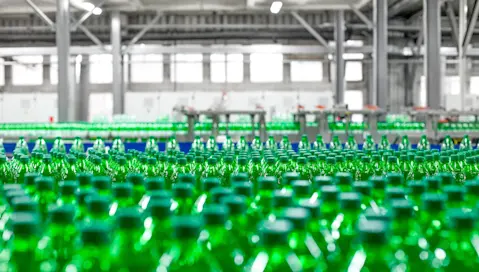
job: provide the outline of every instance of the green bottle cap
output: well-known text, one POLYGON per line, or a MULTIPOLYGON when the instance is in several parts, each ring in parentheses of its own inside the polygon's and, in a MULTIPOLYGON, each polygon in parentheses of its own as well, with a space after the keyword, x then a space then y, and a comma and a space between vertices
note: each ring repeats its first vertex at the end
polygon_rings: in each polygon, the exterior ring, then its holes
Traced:
POLYGON ((324 201, 334 201, 338 200, 338 197, 340 192, 338 187, 334 185, 325 185, 327 186, 322 186, 320 187, 321 195, 321 199, 324 201))
POLYGON ((193 184, 189 183, 177 183, 173 185, 173 194, 175 198, 189 198, 193 196, 193 184))
POLYGON ((67 196, 75 195, 78 189, 78 182, 74 181, 63 181, 62 183, 61 181, 59 185, 60 193, 63 196, 67 196))
POLYGON ((441 156, 440 158, 440 162, 443 164, 448 164, 450 162, 451 158, 447 156, 441 156))
POLYGON ((466 189, 468 194, 470 195, 479 196, 479 180, 477 179, 475 180, 467 180, 465 183, 466 189))
POLYGON ((173 197, 173 195, 171 191, 165 190, 153 190, 148 193, 149 197, 150 197, 150 201, 155 200, 171 200, 173 197))
POLYGON ((131 183, 127 182, 125 183, 119 183, 113 184, 113 188, 112 189, 114 198, 128 198, 132 196, 133 194, 133 187, 131 183))
POLYGON ((245 213, 247 209, 246 199, 244 196, 240 195, 230 195, 222 198, 221 199, 221 203, 227 206, 231 215, 241 215, 245 213))
POLYGON ((364 217, 368 220, 376 220, 388 223, 391 221, 391 213, 386 208, 380 207, 378 208, 367 208, 364 212, 364 217))
POLYGON ((144 183, 144 178, 143 174, 135 173, 131 173, 126 175, 126 181, 131 183, 134 186, 139 185, 143 185, 144 183))
POLYGON ((300 208, 301 207, 306 209, 309 211, 312 218, 319 218, 320 214, 320 203, 318 200, 302 199, 301 199, 298 204, 300 208))
POLYGON ((374 189, 380 190, 384 190, 386 188, 387 182, 385 177, 379 176, 371 176, 369 180, 371 183, 374 189))
POLYGON ((145 184, 144 184, 146 191, 151 191, 164 189, 165 179, 162 177, 151 177, 145 179, 145 184))
POLYGON ((287 244, 289 235, 292 230, 293 226, 291 222, 287 220, 280 220, 282 219, 273 221, 266 220, 261 223, 259 228, 261 236, 260 240, 261 240, 262 244, 267 245, 283 245, 287 244))
POLYGON ((92 179, 92 187, 98 190, 110 190, 112 181, 111 182, 111 178, 107 176, 97 176, 92 179))
POLYGON ((232 187, 233 187, 234 193, 240 195, 247 197, 252 197, 253 193, 252 183, 250 182, 236 182, 238 183, 234 183, 232 187))
POLYGON ((388 173, 386 176, 387 182, 389 185, 396 186, 401 186, 404 182, 404 178, 402 174, 400 173, 388 173))
POLYGON ((42 177, 35 180, 35 184, 37 191, 52 191, 54 186, 54 179, 50 177, 42 177))
POLYGON ((420 156, 416 156, 414 159, 415 162, 418 163, 423 163, 425 161, 424 157, 420 156))
POLYGON ((216 187, 220 187, 221 186, 221 182, 219 178, 211 177, 207 178, 204 178, 202 181, 202 183, 203 191, 208 192, 210 192, 210 190, 216 187))
POLYGON ((428 211, 440 211, 444 210, 445 206, 446 197, 444 194, 430 193, 424 193, 421 197, 423 204, 424 209, 428 211))
POLYGON ((149 157, 147 161, 148 165, 156 165, 157 163, 157 159, 153 157, 149 157))
POLYGON ((38 210, 38 203, 28 196, 23 196, 19 197, 16 197, 12 199, 12 204, 14 212, 27 212, 36 213, 38 210))
POLYGON ((195 159, 195 163, 199 163, 200 164, 204 162, 204 158, 201 156, 196 156, 195 159))
POLYGON ((292 224, 294 229, 298 230, 302 230, 305 229, 308 222, 311 216, 309 210, 301 207, 290 207, 283 210, 282 210, 278 217, 282 219, 284 219, 289 220, 292 224))
POLYGON ((39 219, 36 215, 29 212, 15 212, 11 214, 9 221, 11 224, 13 232, 15 236, 21 236, 26 237, 38 234, 39 219))
POLYGON ((75 156, 68 156, 67 161, 70 165, 71 165, 75 164, 77 160, 75 156))
POLYGON ((84 245, 92 245, 96 246, 101 245, 106 245, 110 243, 110 237, 111 229, 109 224, 101 222, 94 222, 96 223, 86 225, 82 227, 81 234, 81 240, 84 245))
POLYGON ((228 163, 232 163, 233 161, 233 157, 229 156, 225 156, 227 157, 224 157, 224 162, 228 163))
POLYGON ((429 190, 439 190, 441 187, 441 179, 439 177, 433 176, 435 177, 425 177, 424 180, 426 183, 429 190))
POLYGON ((215 203, 220 203, 221 199, 226 196, 232 195, 233 194, 233 190, 229 188, 221 187, 216 187, 212 189, 211 188, 210 194, 212 198, 215 203))
POLYGON ((180 173, 179 175, 178 173, 177 182, 180 183, 187 183, 194 184, 195 182, 195 176, 191 174, 185 173, 180 173))
POLYGON ((280 156, 280 162, 283 163, 287 163, 289 160, 287 156, 280 156))
POLYGON ((456 230, 471 230, 475 228, 476 219, 477 217, 475 213, 474 212, 462 209, 452 209, 448 211, 448 216, 450 220, 451 229, 456 230))
MULTIPOLYGON (((183 166, 187 164, 187 161, 185 157, 180 157, 182 158, 178 158, 177 163, 178 161, 178 164, 183 166)), ((156 162, 155 163, 156 165, 156 162)))
POLYGON ((148 204, 148 208, 147 209, 150 215, 154 218, 161 220, 169 218, 172 214, 172 204, 171 199, 155 199, 150 201, 148 204))
POLYGON ((197 239, 199 235, 200 231, 202 227, 202 221, 201 217, 197 216, 177 216, 173 218, 174 235, 176 239, 197 239))
POLYGON ((132 208, 119 208, 116 214, 116 222, 117 226, 121 229, 137 229, 142 227, 143 223, 141 215, 138 209, 136 208, 130 207, 132 208))
POLYGON ((276 177, 268 176, 266 177, 262 177, 258 178, 259 189, 262 190, 272 190, 276 189, 277 185, 277 181, 276 177))
POLYGON ((82 189, 78 191, 77 192, 77 200, 80 206, 81 205, 85 205, 87 204, 86 200, 90 195, 98 193, 95 190, 91 189, 82 189))
POLYGON ((87 206, 90 213, 101 214, 108 214, 110 207, 111 200, 107 197, 94 194, 90 194, 86 199, 87 206))
POLYGON ((249 181, 249 177, 248 173, 238 173, 236 174, 232 174, 230 179, 232 184, 239 182, 247 182, 249 181))
POLYGON ((76 156, 80 159, 86 159, 87 157, 88 156, 84 153, 80 153, 76 156))
POLYGON ((411 201, 404 199, 395 199, 390 202, 391 207, 394 218, 398 218, 407 219, 412 218, 414 214, 413 205, 411 201))
POLYGON ((361 156, 361 162, 364 163, 370 163, 371 162, 371 158, 367 156, 363 156, 362 158, 361 156))
POLYGON ((56 207, 50 211, 50 219, 52 223, 57 224, 74 224, 75 212, 75 207, 72 205, 64 205, 56 207))
POLYGON ((336 163, 336 159, 333 157, 327 157, 326 160, 327 163, 330 164, 335 164, 336 163))
POLYGON ((283 208, 287 207, 292 206, 293 202, 293 192, 292 192, 289 190, 275 190, 273 196, 273 206, 277 208, 283 208))
POLYGON ((92 184, 93 174, 89 173, 80 173, 78 174, 77 175, 77 179, 79 183, 80 186, 88 186, 92 184))
POLYGON ((207 161, 208 165, 216 165, 217 161, 217 159, 213 157, 209 157, 207 161))
POLYGON ((398 158, 395 156, 389 156, 388 158, 388 162, 394 164, 398 162, 398 158))
POLYGON ((300 179, 300 175, 298 173, 294 172, 286 172, 288 173, 283 173, 282 177, 282 181, 283 185, 291 185, 292 182, 300 179))
POLYGON ((408 183, 409 193, 409 194, 414 195, 421 195, 426 192, 426 183, 425 181, 413 180, 408 183))
POLYGON ((334 181, 332 177, 326 176, 317 176, 313 178, 313 180, 314 188, 317 189, 323 186, 332 185, 334 185, 334 181))
POLYGON ((447 201, 456 201, 456 202, 460 201, 464 201, 466 192, 463 186, 453 185, 447 185, 443 187, 443 191, 446 195, 447 197, 447 201))
POLYGON ((335 178, 335 179, 338 185, 351 185, 353 181, 353 177, 352 177, 351 173, 344 172, 343 172, 336 173, 335 178))
POLYGON ((49 155, 45 154, 43 157, 43 159, 42 159, 44 163, 51 163, 52 161, 52 157, 49 155))
POLYGON ((293 181, 291 185, 294 192, 296 196, 301 197, 310 197, 311 195, 311 183, 307 180, 295 180, 297 181, 293 181))
POLYGON ((358 225, 358 229, 360 233, 360 239, 362 243, 369 244, 383 244, 387 243, 388 239, 387 234, 387 224, 382 221, 378 220, 361 220, 358 225))
POLYGON ((454 182, 454 177, 452 173, 438 173, 437 175, 441 180, 441 184, 444 185, 452 185, 454 182))
POLYGON ((359 210, 361 207, 361 202, 362 198, 361 194, 354 192, 345 192, 339 194, 340 208, 346 210, 359 210))
POLYGON ((35 185, 35 181, 36 179, 41 177, 42 176, 38 173, 26 173, 24 177, 24 182, 25 186, 31 186, 35 185))
POLYGON ((228 207, 226 205, 218 204, 207 204, 209 205, 205 205, 202 212, 202 216, 204 221, 206 225, 224 225, 228 219, 229 213, 228 207))
POLYGON ((373 163, 374 162, 378 162, 381 161, 381 156, 379 155, 373 155, 372 158, 373 163))
POLYGON ((366 181, 357 181, 352 184, 353 190, 354 191, 361 194, 366 196, 370 196, 371 194, 372 189, 372 185, 370 182, 366 181))
POLYGON ((389 200, 405 199, 406 195, 406 191, 402 188, 400 187, 389 187, 385 189, 386 197, 389 200))

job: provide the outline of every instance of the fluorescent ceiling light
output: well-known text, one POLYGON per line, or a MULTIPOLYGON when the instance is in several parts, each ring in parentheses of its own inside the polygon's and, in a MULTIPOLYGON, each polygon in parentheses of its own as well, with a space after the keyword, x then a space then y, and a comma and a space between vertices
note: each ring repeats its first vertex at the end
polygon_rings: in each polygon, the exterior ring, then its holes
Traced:
POLYGON ((94 8, 92 13, 95 15, 101 15, 102 13, 102 9, 98 7, 94 8))
POLYGON ((276 14, 278 14, 280 11, 283 5, 284 4, 280 1, 274 1, 271 6, 270 9, 271 13, 276 14))

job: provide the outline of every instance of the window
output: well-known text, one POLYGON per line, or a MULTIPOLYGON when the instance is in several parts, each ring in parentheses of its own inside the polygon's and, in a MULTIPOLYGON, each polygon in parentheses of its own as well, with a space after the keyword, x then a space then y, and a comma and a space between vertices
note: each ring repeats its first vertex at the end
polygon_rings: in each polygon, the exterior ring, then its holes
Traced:
POLYGON ((136 83, 158 83, 163 81, 163 56, 160 54, 149 54, 147 55, 131 55, 131 72, 131 82, 136 83))
POLYGON ((345 80, 348 81, 362 81, 363 79, 363 73, 362 69, 363 67, 362 62, 358 61, 348 61, 346 62, 345 73, 345 80))
POLYGON ((171 57, 171 82, 194 83, 198 83, 203 81, 203 54, 173 54, 171 57))
POLYGON ((270 54, 258 53, 254 53, 250 55, 251 82, 281 82, 283 79, 283 54, 270 54))
POLYGON ((476 95, 478 95, 479 93, 479 77, 477 76, 472 76, 470 79, 470 93, 476 95))
POLYGON ((210 58, 211 64, 211 81, 215 83, 219 83, 230 82, 238 83, 243 81, 243 54, 211 54, 210 58))
POLYGON ((322 81, 323 77, 323 63, 319 61, 291 61, 291 81, 294 82, 320 81, 322 81))
MULTIPOLYGON (((353 110, 359 110, 363 109, 363 92, 361 91, 355 90, 351 90, 349 91, 345 91, 344 103, 348 105, 348 109, 353 110)), ((362 115, 354 114, 351 118, 352 122, 361 122, 363 121, 363 117, 362 115)))
POLYGON ((105 84, 112 83, 113 79, 112 58, 112 54, 99 54, 97 55, 90 55, 90 83, 99 84, 105 84))
POLYGON ((6 85, 5 84, 5 72, 4 59, 2 58, 0 58, 0 86, 6 85))
POLYGON ((43 56, 18 56, 13 58, 14 63, 12 67, 12 85, 41 85, 43 82, 43 56))
POLYGON ((461 91, 460 83, 460 79, 459 76, 447 76, 445 79, 443 86, 443 94, 455 95, 459 95, 461 91))
MULTIPOLYGON (((58 84, 58 59, 57 55, 51 55, 50 58, 50 82, 53 86, 58 84)), ((79 83, 80 79, 81 65, 82 59, 82 55, 78 55, 75 59, 75 71, 73 71, 75 74, 76 83, 79 83)))

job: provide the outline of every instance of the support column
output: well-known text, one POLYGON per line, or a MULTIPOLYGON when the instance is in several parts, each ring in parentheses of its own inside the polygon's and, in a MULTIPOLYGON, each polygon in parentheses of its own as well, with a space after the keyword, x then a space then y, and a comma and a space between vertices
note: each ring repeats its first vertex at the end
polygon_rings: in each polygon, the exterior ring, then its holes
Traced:
POLYGON ((250 54, 244 54, 243 66, 244 76, 244 81, 245 83, 249 83, 251 82, 251 78, 250 65, 251 61, 250 54))
POLYGON ((9 62, 9 64, 5 65, 4 68, 5 83, 5 87, 10 87, 13 85, 12 82, 12 67, 14 67, 10 64, 13 62, 13 58, 11 57, 5 57, 4 60, 5 62, 9 62))
POLYGON ((466 53, 464 49, 465 48, 462 44, 466 35, 467 29, 467 22, 468 0, 459 0, 459 21, 458 45, 459 43, 458 50, 458 70, 459 78, 461 103, 460 110, 464 110, 465 102, 465 96, 468 91, 467 84, 467 58, 466 53))
POLYGON ((57 0, 56 27, 56 38, 58 62, 58 83, 57 87, 58 95, 58 122, 67 122, 73 120, 72 97, 72 93, 70 81, 71 70, 70 61, 70 7, 69 0, 57 0))
POLYGON ((389 102, 388 66, 388 5, 387 1, 381 0, 374 0, 373 5, 374 8, 373 13, 374 28, 373 43, 373 88, 371 96, 371 102, 383 109, 387 109, 389 102))
POLYGON ((202 61, 203 69, 203 82, 206 83, 210 83, 211 81, 211 67, 210 54, 204 53, 203 56, 203 63, 202 61))
POLYGON ((44 55, 43 58, 43 85, 51 85, 51 79, 50 75, 52 62, 51 60, 51 56, 49 55, 44 55))
POLYGON ((287 84, 291 83, 291 64, 290 60, 287 60, 283 59, 283 83, 287 83, 287 84))
POLYGON ((440 22, 441 18, 440 13, 440 1, 434 0, 424 0, 424 12, 423 16, 424 21, 425 45, 424 72, 426 83, 426 96, 427 106, 432 109, 440 109, 441 105, 441 99, 442 93, 441 89, 442 85, 441 80, 441 60, 440 56, 441 38, 441 26, 440 22))
POLYGON ((113 115, 124 114, 124 100, 123 79, 121 38, 121 19, 119 11, 114 11, 111 15, 111 38, 112 50, 113 80, 112 84, 113 98, 113 115))
POLYGON ((79 106, 77 108, 77 116, 79 121, 88 121, 89 117, 90 85, 90 68, 89 55, 83 55, 82 57, 80 73, 80 80, 78 88, 77 97, 79 106))
POLYGON ((163 82, 166 83, 171 83, 171 55, 169 54, 163 54, 163 82))
POLYGON ((335 18, 335 41, 336 45, 335 56, 335 100, 336 105, 344 104, 345 80, 345 72, 344 49, 345 31, 344 14, 344 10, 337 10, 335 18))

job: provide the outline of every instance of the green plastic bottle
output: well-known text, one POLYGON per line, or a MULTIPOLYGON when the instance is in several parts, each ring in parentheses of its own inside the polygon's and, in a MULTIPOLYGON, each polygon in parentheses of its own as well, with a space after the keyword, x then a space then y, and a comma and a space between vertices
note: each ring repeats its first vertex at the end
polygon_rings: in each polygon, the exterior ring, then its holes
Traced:
POLYGON ((265 149, 270 150, 276 150, 278 149, 278 145, 275 140, 274 136, 269 136, 267 142, 265 144, 265 149))
POLYGON ((448 135, 446 135, 442 143, 441 144, 441 151, 454 150, 454 144, 450 136, 448 135))
POLYGON ((66 153, 66 149, 65 144, 62 138, 62 137, 57 136, 59 137, 56 137, 53 143, 52 150, 54 150, 61 153, 66 153))
POLYGON ((353 135, 348 136, 348 139, 345 144, 344 149, 349 150, 358 150, 358 145, 355 139, 355 136, 353 135))
POLYGON ((236 145, 236 149, 242 151, 246 151, 250 148, 248 148, 248 144, 247 144, 245 136, 240 136, 240 138, 237 143, 236 145))
POLYGON ((361 157, 360 163, 358 163, 356 168, 355 179, 359 181, 369 180, 370 177, 374 175, 375 171, 372 164, 371 163, 371 157, 366 156, 362 156, 364 157, 361 157))
POLYGON ((174 212, 178 215, 189 215, 192 213, 194 205, 194 201, 193 196, 194 196, 193 189, 194 188, 193 184, 187 183, 177 183, 173 185, 173 193, 176 207, 174 212))
POLYGON ((72 181, 63 181, 59 183, 59 196, 57 200, 56 201, 57 206, 72 205, 75 209, 77 205, 77 198, 76 194, 78 189, 78 182, 74 180, 70 180, 72 181))
POLYGON ((340 192, 338 186, 332 185, 326 185, 320 187, 321 209, 321 218, 320 223, 321 227, 327 229, 331 230, 331 225, 336 216, 339 209, 338 201, 338 197, 340 192))
POLYGON ((403 150, 409 150, 411 149, 411 145, 409 139, 407 135, 403 135, 401 139, 401 142, 399 143, 398 150, 402 151, 403 150))
POLYGON ((277 220, 275 221, 263 221, 259 229, 260 231, 260 238, 259 243, 252 258, 247 262, 246 271, 302 271, 303 269, 301 261, 295 253, 289 248, 289 235, 292 230, 292 224, 286 220, 277 220))
POLYGON ((4 263, 1 267, 6 271, 42 271, 40 268, 40 260, 37 245, 39 241, 39 219, 34 214, 22 212, 20 213, 13 213, 10 220, 13 232, 13 237, 8 246, 5 252, 7 256, 2 258, 4 263))
POLYGON ((111 248, 111 253, 112 271, 119 271, 123 270, 130 271, 153 271, 157 268, 159 256, 155 255, 157 253, 148 241, 148 239, 143 235, 145 231, 142 218, 137 208, 120 208, 116 215, 116 225, 117 227, 111 248))
POLYGON ((388 139, 387 135, 382 135, 380 143, 378 145, 378 149, 381 150, 390 150, 391 147, 388 139))
POLYGON ((206 151, 213 152, 218 150, 218 146, 216 142, 216 140, 214 136, 210 136, 206 144, 206 151))
POLYGON ((53 178, 49 177, 43 177, 35 180, 36 189, 36 193, 33 198, 38 202, 39 209, 41 220, 46 220, 48 217, 49 210, 52 205, 55 204, 57 198, 54 189, 54 182, 53 178))
POLYGON ((411 170, 407 179, 410 180, 420 180, 424 178, 425 177, 429 176, 425 163, 425 161, 424 157, 420 156, 416 156, 414 159, 414 164, 412 169, 411 170))
POLYGON ((162 256, 168 249, 171 244, 172 240, 172 213, 171 209, 172 203, 171 199, 156 199, 149 202, 147 210, 149 215, 145 220, 144 224, 146 229, 145 234, 152 235, 148 242, 155 252, 156 256, 162 256))
POLYGON ((422 135, 417 145, 417 150, 430 150, 430 144, 428 139, 426 135, 422 135))
POLYGON ((176 164, 176 158, 172 156, 168 157, 168 163, 164 173, 166 189, 171 191, 173 183, 175 183, 177 177, 176 164))
POLYGON ((358 222, 359 216, 361 212, 361 194, 355 192, 351 192, 343 193, 345 192, 339 194, 340 209, 338 214, 331 224, 331 228, 333 233, 336 231, 339 232, 339 236, 336 240, 336 243, 341 253, 346 254, 350 251, 350 247, 353 243, 357 235, 356 227, 358 222))
POLYGON ((422 204, 420 216, 419 221, 421 228, 421 233, 423 233, 424 237, 427 242, 430 249, 433 250, 437 248, 443 238, 443 232, 446 228, 445 223, 445 211, 446 197, 444 194, 432 193, 425 193, 421 196, 422 200, 422 204))
POLYGON ((22 154, 29 154, 28 144, 23 136, 21 136, 17 142, 15 146, 15 150, 19 151, 22 154))
POLYGON ((229 211, 229 220, 231 228, 230 230, 230 237, 235 237, 236 243, 238 247, 236 249, 238 256, 243 256, 243 260, 247 260, 251 257, 253 249, 252 246, 251 238, 253 234, 253 228, 250 224, 250 221, 248 220, 247 211, 248 204, 246 196, 241 195, 230 195, 221 198, 221 203, 227 206, 229 211))
POLYGON ((288 136, 283 136, 281 142, 280 140, 279 148, 283 150, 291 150, 292 148, 291 144, 289 140, 288 136))
POLYGON ((78 253, 71 264, 78 270, 75 271, 96 272, 105 272, 112 271, 111 244, 111 225, 101 222, 94 222, 94 223, 86 225, 81 229, 81 245, 78 253))
POLYGON ((198 240, 202 226, 202 221, 200 217, 196 216, 181 216, 173 218, 173 236, 172 243, 170 247, 160 260, 159 271, 219 271, 221 270, 213 256, 209 252, 204 250, 198 240))
POLYGON ((331 150, 342 150, 342 145, 338 135, 334 135, 331 141, 329 148, 331 150))
POLYGON ((370 150, 374 150, 376 149, 376 145, 373 140, 372 135, 367 135, 363 145, 363 150, 369 151, 370 150))
MULTIPOLYGON (((158 145, 154 136, 150 136, 146 144, 145 149, 145 153, 154 153, 159 151, 159 149, 158 145)), ((171 146, 168 146, 168 144, 171 145, 169 141, 168 143, 167 146, 167 150, 169 150, 168 148, 171 148, 171 146)))
POLYGON ((464 136, 460 144, 460 150, 470 150, 474 149, 472 147, 471 139, 470 141, 469 135, 464 135, 464 136))
POLYGON ((82 140, 81 137, 75 137, 75 138, 70 149, 70 152, 74 151, 72 152, 84 153, 85 149, 84 150, 84 145, 82 140))

